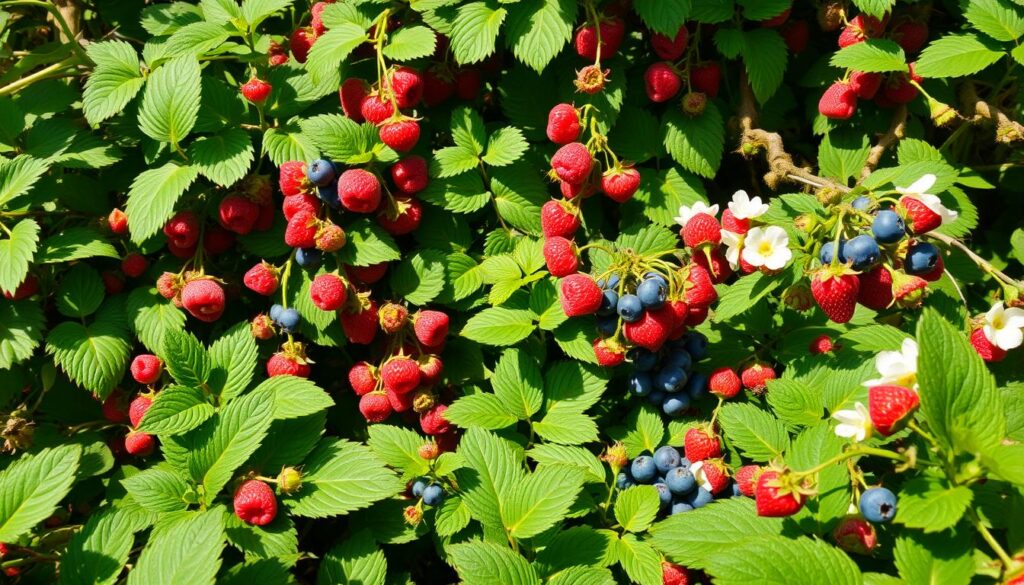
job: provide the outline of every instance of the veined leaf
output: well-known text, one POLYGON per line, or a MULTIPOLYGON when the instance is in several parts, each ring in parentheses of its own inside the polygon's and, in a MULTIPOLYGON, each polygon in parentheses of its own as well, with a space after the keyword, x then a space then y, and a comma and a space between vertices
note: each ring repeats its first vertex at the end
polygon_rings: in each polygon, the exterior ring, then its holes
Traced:
POLYGON ((197 119, 201 95, 200 66, 195 56, 186 55, 171 60, 155 70, 148 78, 139 113, 139 128, 148 136, 158 141, 169 143, 175 149, 191 131, 197 119))

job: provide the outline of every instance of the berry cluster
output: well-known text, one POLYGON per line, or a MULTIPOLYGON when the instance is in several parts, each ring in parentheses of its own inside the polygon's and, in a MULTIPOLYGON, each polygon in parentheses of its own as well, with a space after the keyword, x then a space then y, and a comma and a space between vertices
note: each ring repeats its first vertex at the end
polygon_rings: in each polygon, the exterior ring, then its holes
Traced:
POLYGON ((671 515, 687 512, 711 503, 714 499, 742 495, 740 484, 732 481, 730 471, 721 459, 722 451, 717 436, 698 435, 692 430, 687 434, 682 456, 678 448, 669 445, 661 446, 650 455, 640 455, 629 462, 617 476, 616 485, 619 490, 627 489, 636 485, 653 485, 657 488, 660 499, 662 514, 671 515))
POLYGON ((147 387, 128 402, 128 396, 120 389, 114 389, 102 403, 102 413, 106 420, 117 425, 130 424, 129 431, 123 440, 123 452, 119 443, 112 443, 111 448, 116 453, 125 452, 130 455, 144 457, 152 454, 156 445, 156 439, 153 435, 137 430, 145 415, 151 407, 156 394, 154 387, 161 379, 165 365, 159 357, 149 354, 139 354, 132 360, 129 371, 136 383, 147 387))
POLYGON ((628 383, 629 391, 634 395, 645 398, 656 408, 661 409, 664 414, 671 417, 680 417, 689 410, 692 402, 704 397, 708 392, 708 376, 695 370, 696 363, 708 356, 708 343, 705 336, 697 332, 690 332, 677 340, 665 345, 660 352, 654 352, 642 347, 635 348, 629 352, 633 371, 629 374, 628 383))

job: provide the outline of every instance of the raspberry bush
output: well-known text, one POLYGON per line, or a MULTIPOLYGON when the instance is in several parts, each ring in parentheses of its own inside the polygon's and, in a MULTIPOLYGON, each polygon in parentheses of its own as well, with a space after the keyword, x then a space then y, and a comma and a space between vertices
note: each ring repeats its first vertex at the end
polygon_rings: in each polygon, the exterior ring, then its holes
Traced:
POLYGON ((789 0, 218 0, 154 2, 0 0, 0 436, 0 569, 12 582, 77 584, 242 583, 692 584, 697 583, 1024 584, 1024 253, 1021 97, 1022 1, 789 0))

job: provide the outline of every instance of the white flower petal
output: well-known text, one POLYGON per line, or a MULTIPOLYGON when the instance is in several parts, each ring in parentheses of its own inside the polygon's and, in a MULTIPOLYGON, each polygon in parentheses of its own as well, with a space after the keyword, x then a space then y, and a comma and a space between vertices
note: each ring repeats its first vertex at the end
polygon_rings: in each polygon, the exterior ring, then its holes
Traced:
POLYGON ((1024 341, 1024 331, 1018 328, 1005 328, 995 331, 994 340, 994 344, 1004 350, 1008 351, 1019 347, 1024 341))
POLYGON ((762 215, 768 211, 769 206, 763 203, 759 196, 751 198, 745 191, 741 190, 735 193, 728 207, 733 216, 738 219, 752 219, 762 215))
POLYGON ((924 175, 904 190, 908 193, 925 194, 935 185, 937 178, 934 174, 929 173, 924 175))

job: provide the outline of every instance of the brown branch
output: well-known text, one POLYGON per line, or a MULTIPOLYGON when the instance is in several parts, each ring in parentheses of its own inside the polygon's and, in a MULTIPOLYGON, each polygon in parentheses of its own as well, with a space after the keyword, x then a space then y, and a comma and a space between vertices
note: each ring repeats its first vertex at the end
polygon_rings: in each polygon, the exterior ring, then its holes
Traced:
POLYGON ((1024 287, 1024 282, 1018 281, 1012 278, 996 268, 989 262, 977 254, 964 244, 957 239, 937 232, 930 232, 926 235, 931 238, 939 241, 949 246, 959 249, 980 267, 984 270, 1005 283, 1019 288, 1024 287))
POLYGON ((978 95, 974 82, 966 81, 961 88, 960 96, 964 106, 965 117, 974 124, 985 121, 995 124, 996 132, 996 141, 1008 144, 1024 140, 1024 126, 1008 117, 1005 113, 994 104, 981 99, 978 95))
POLYGON ((893 146, 904 137, 904 133, 908 115, 908 109, 906 104, 901 104, 896 110, 893 115, 892 121, 886 133, 880 137, 876 145, 872 147, 861 173, 861 180, 865 179, 873 172, 880 162, 886 150, 893 146))

